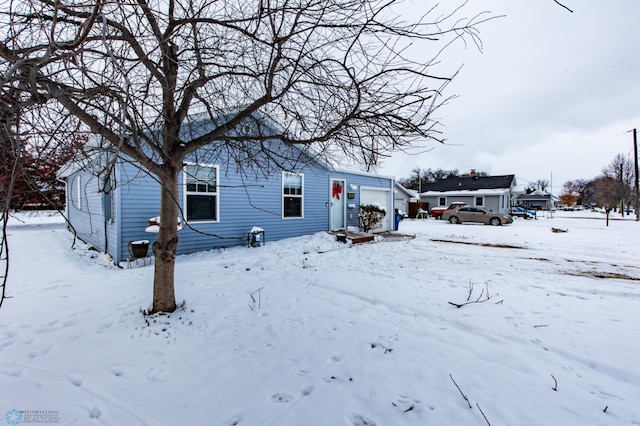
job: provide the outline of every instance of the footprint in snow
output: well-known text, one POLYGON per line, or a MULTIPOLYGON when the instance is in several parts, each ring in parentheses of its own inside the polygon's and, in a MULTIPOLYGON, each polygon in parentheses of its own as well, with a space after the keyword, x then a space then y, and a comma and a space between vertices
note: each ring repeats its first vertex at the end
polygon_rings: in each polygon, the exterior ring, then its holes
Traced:
POLYGON ((276 393, 271 396, 271 401, 277 403, 288 403, 294 400, 294 397, 288 394, 284 393, 276 393))
POLYGON ((110 368, 108 371, 114 376, 116 377, 120 377, 123 375, 123 371, 119 369, 114 368, 110 368))
POLYGON ((108 322, 99 326, 96 332, 99 333, 103 333, 109 330, 111 327, 113 323, 114 322, 108 322))
POLYGON ((350 419, 352 425, 355 426, 376 426, 376 422, 372 420, 361 415, 353 415, 350 419))
POLYGON ((66 327, 72 326, 78 324, 79 321, 76 319, 71 319, 73 320, 68 320, 63 322, 63 326, 66 327))
POLYGON ((230 419, 225 422, 225 426, 238 426, 241 422, 243 420, 243 416, 239 414, 240 415, 236 415, 230 419))
POLYGON ((89 417, 92 419, 99 419, 102 414, 100 410, 98 408, 94 407, 89 413, 89 417))
POLYGON ((420 408, 421 401, 413 398, 408 395, 400 394, 396 400, 397 401, 391 404, 406 413, 413 411, 421 411, 420 408))
POLYGON ((301 390, 300 394, 302 395, 300 396, 308 396, 314 391, 315 387, 312 385, 310 385, 301 390))
POLYGON ((23 372, 22 369, 18 368, 15 368, 15 369, 8 371, 7 374, 14 377, 18 378, 22 377, 23 372))

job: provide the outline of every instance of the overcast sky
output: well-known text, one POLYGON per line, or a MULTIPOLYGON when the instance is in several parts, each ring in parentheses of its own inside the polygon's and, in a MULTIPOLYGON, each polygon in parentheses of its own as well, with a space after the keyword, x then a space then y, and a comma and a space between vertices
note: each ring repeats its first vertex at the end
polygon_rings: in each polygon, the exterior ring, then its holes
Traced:
MULTIPOLYGON (((459 74, 448 87, 448 95, 459 96, 437 112, 446 145, 432 143, 433 150, 416 155, 396 154, 379 168, 379 173, 407 178, 414 167, 485 171, 492 175, 515 174, 522 185, 541 178, 552 181, 554 194, 558 195, 567 180, 595 178, 618 153, 633 154, 633 136, 629 131, 640 126, 640 0, 562 0, 574 13, 569 12, 550 0, 470 0, 462 14, 469 17, 482 10, 505 16, 480 26, 483 49, 480 53, 475 47, 458 44, 442 59, 450 66, 464 65, 459 74)), ((414 0, 409 6, 422 12, 430 1, 414 0)))

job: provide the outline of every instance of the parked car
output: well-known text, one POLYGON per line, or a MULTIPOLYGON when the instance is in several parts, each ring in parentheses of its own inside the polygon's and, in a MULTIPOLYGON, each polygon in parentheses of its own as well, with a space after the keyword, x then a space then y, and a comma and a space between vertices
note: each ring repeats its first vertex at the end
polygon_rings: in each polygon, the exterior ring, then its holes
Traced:
POLYGON ((516 206, 518 207, 512 207, 511 210, 511 216, 521 217, 527 219, 535 219, 536 215, 536 211, 526 209, 522 207, 516 206))
POLYGON ((442 218, 443 220, 447 220, 451 223, 456 224, 464 222, 471 222, 487 224, 498 226, 504 224, 509 224, 513 222, 513 218, 511 216, 499 213, 495 213, 490 210, 485 208, 464 206, 454 210, 448 210, 443 213, 442 218))
POLYGON ((453 202, 447 207, 441 206, 437 207, 433 207, 431 210, 431 216, 437 219, 441 219, 444 212, 448 210, 453 210, 463 206, 466 206, 467 204, 463 202, 453 202))

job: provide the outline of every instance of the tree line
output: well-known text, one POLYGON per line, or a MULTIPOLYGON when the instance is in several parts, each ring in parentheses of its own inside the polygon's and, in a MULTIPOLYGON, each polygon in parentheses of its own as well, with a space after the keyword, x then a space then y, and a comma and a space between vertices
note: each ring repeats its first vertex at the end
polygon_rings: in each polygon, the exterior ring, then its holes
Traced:
POLYGON ((88 139, 87 133, 76 133, 62 140, 26 134, 15 134, 11 127, 3 123, 0 127, 0 203, 7 206, 13 211, 47 209, 62 210, 65 206, 65 183, 57 179, 56 174, 64 164, 70 161, 88 139))
POLYGON ((487 172, 472 170, 467 173, 460 173, 458 169, 454 169, 448 170, 440 168, 436 169, 426 168, 428 169, 421 169, 420 167, 416 167, 411 172, 410 176, 406 178, 399 178, 397 182, 406 188, 414 190, 419 190, 421 180, 424 183, 431 183, 441 179, 446 179, 460 177, 469 177, 473 175, 480 176, 488 176, 487 172))
POLYGON ((602 207, 608 209, 624 209, 629 212, 636 200, 634 192, 635 182, 634 159, 629 155, 618 153, 609 164, 602 169, 602 173, 593 179, 579 179, 568 181, 563 185, 562 193, 559 198, 560 202, 568 206, 579 204, 588 207, 602 207))

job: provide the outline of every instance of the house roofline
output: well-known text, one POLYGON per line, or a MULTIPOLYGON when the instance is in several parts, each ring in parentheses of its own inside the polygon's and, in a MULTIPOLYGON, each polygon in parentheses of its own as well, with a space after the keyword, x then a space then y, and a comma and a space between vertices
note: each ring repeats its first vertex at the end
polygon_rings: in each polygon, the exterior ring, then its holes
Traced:
POLYGON ((509 192, 509 188, 498 188, 494 189, 488 189, 468 190, 446 191, 426 191, 419 194, 421 197, 438 196, 467 196, 490 195, 501 195, 505 194, 509 192))

